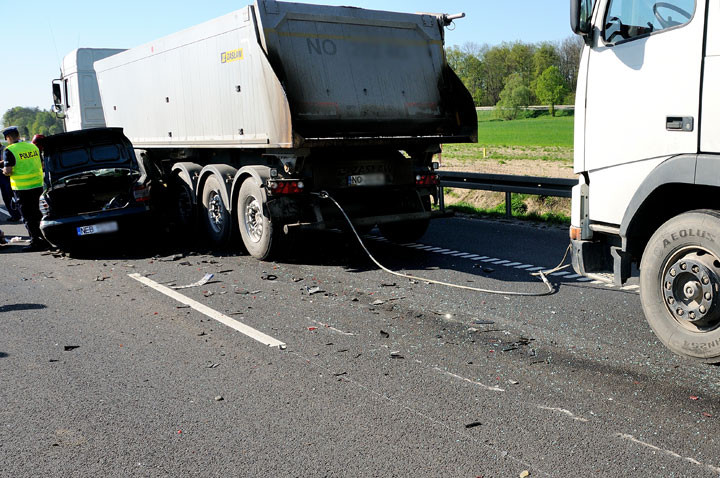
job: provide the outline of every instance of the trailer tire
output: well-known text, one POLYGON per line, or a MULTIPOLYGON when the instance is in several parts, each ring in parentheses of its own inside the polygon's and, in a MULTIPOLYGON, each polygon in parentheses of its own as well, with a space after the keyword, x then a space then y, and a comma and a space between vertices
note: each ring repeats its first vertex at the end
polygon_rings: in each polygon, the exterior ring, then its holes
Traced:
POLYGON ((416 241, 422 237, 426 232, 429 226, 429 219, 425 219, 421 220, 407 221, 401 222, 380 224, 379 229, 382 235, 389 240, 398 243, 404 243, 416 241))
POLYGON ((189 234, 196 230, 197 216, 196 205, 194 204, 192 187, 177 173, 172 175, 169 186, 171 207, 171 216, 173 228, 178 232, 182 233, 189 234))
POLYGON ((698 210, 679 215, 666 222, 652 236, 645 249, 640 266, 640 296, 646 319, 659 339, 674 353, 699 362, 720 363, 720 212, 709 210, 698 210))
POLYGON ((214 246, 223 246, 228 242, 232 226, 232 217, 223 199, 223 189, 225 186, 214 176, 209 176, 205 182, 202 189, 202 203, 203 220, 206 232, 208 237, 214 246))
POLYGON ((236 210, 238 223, 243 243, 249 254, 259 260, 267 260, 276 252, 280 234, 275 229, 261 188, 253 178, 248 178, 242 184, 239 191, 236 210))

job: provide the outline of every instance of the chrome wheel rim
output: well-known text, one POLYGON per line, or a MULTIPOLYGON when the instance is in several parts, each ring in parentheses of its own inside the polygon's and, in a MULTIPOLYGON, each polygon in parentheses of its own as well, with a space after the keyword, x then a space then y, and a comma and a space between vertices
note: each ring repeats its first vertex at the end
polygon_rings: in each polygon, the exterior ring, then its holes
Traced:
POLYGON ((261 241, 264 231, 264 226, 262 210, 262 205, 254 196, 248 196, 245 200, 243 209, 244 213, 244 227, 248 237, 249 237, 252 242, 257 243, 261 241))
POLYGON ((223 232, 225 219, 224 216, 224 207, 222 199, 220 195, 217 191, 211 191, 208 203, 208 208, 207 208, 209 223, 215 232, 223 232))

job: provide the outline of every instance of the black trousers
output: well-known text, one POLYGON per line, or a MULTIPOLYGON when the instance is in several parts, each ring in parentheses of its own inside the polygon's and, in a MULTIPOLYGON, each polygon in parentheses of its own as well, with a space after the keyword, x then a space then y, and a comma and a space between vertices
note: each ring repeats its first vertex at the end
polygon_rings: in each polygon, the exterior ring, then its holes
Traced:
POLYGON ((4 175, 0 171, 0 192, 2 196, 3 203, 4 203, 10 215, 10 218, 15 220, 20 219, 20 212, 16 203, 13 196, 13 192, 11 188, 9 177, 4 175))
POLYGON ((43 191, 42 187, 25 190, 15 190, 14 193, 22 215, 24 223, 30 237, 31 243, 42 242, 45 241, 40 230, 40 222, 42 215, 39 209, 39 199, 43 191))

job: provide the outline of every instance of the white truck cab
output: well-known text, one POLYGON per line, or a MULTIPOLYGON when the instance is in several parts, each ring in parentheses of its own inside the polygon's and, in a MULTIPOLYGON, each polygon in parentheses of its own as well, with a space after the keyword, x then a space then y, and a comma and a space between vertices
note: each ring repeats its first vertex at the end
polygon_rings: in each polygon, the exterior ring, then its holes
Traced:
POLYGON ((575 171, 581 180, 574 189, 571 233, 574 269, 583 275, 611 272, 617 285, 629 279, 633 262, 640 267, 641 299, 646 318, 661 341, 677 354, 703 362, 720 362, 720 133, 720 13, 720 0, 571 0, 571 25, 574 32, 582 36, 586 43, 580 64, 575 123, 575 171))
POLYGON ((106 126, 103 109, 94 66, 95 61, 109 57, 126 50, 118 49, 78 48, 64 57, 62 65, 62 78, 53 81, 54 110, 64 121, 66 131, 72 131, 106 126))

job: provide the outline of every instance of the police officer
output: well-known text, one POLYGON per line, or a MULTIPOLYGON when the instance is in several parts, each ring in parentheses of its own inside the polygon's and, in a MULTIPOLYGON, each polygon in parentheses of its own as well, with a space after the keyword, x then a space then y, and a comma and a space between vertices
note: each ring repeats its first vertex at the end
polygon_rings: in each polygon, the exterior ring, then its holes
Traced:
POLYGON ((12 126, 4 129, 2 133, 8 143, 3 156, 4 161, 3 174, 9 176, 12 189, 21 211, 25 225, 30 237, 30 245, 24 248, 25 251, 37 251, 47 249, 48 245, 41 233, 39 226, 42 216, 39 209, 39 198, 43 191, 43 174, 41 157, 38 148, 31 143, 21 142, 19 132, 17 127, 12 126))
MULTIPOLYGON (((7 220, 9 222, 18 222, 22 219, 15 200, 14 199, 9 178, 3 174, 0 174, 0 192, 3 201, 10 216, 7 220)), ((2 161, 2 154, 4 149, 0 144, 0 164, 2 161)))

